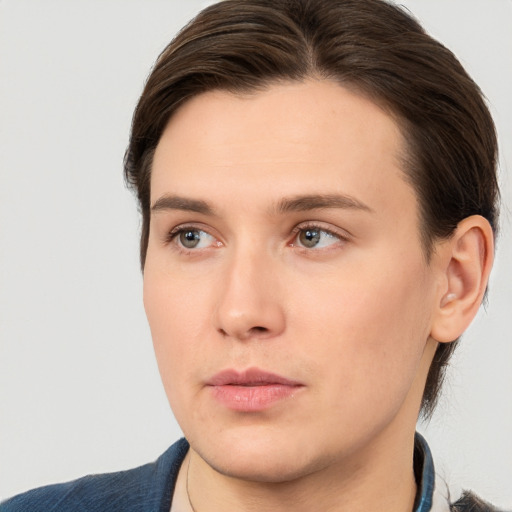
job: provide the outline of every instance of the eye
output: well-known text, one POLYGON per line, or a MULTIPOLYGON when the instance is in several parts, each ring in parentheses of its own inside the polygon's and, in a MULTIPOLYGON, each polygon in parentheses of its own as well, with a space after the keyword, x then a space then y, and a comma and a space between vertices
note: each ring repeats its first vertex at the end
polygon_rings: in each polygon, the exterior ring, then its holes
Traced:
POLYGON ((202 230, 194 228, 182 228, 172 233, 171 238, 179 245, 186 249, 200 249, 209 247, 215 244, 215 239, 213 236, 202 230))
POLYGON ((338 243, 344 238, 328 230, 315 226, 310 226, 312 227, 299 228, 293 245, 295 245, 310 249, 321 249, 338 243))

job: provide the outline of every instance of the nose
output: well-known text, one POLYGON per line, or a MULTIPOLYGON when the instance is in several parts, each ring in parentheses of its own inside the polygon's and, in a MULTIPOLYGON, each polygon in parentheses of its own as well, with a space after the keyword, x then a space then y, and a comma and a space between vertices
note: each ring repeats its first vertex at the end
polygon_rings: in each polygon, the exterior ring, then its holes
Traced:
POLYGON ((254 339, 268 339, 276 337, 283 333, 285 329, 285 313, 279 290, 279 266, 270 255, 264 256, 258 251, 240 251, 227 261, 225 269, 222 273, 217 306, 215 313, 215 321, 218 332, 224 337, 244 341, 254 339))

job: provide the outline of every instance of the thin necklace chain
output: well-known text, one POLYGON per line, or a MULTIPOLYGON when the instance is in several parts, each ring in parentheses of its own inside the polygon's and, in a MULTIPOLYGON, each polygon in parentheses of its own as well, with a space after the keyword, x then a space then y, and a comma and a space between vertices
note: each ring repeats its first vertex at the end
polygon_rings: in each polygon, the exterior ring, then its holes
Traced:
POLYGON ((186 481, 186 491, 187 497, 190 507, 192 510, 192 512, 196 512, 196 510, 193 505, 191 499, 189 491, 189 477, 190 461, 191 457, 189 457, 187 468, 186 481))

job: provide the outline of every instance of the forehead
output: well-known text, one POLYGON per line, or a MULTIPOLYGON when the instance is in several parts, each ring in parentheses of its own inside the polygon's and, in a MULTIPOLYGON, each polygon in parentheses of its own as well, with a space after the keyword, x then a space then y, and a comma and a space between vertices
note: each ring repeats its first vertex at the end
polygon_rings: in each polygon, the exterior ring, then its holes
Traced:
POLYGON ((309 81, 302 83, 290 83, 275 85, 251 94, 237 95, 224 91, 212 91, 194 97, 176 112, 166 127, 155 152, 151 182, 151 196, 152 204, 160 195, 171 192, 181 195, 211 196, 214 192, 220 201, 231 199, 235 191, 240 197, 256 197, 259 191, 271 200, 271 196, 302 194, 306 187, 310 193, 341 193, 354 196, 366 203, 371 200, 376 207, 388 193, 400 200, 400 194, 413 192, 403 178, 400 162, 404 147, 402 134, 394 119, 373 102, 330 81, 309 81), (393 184, 400 180, 400 188, 393 184))

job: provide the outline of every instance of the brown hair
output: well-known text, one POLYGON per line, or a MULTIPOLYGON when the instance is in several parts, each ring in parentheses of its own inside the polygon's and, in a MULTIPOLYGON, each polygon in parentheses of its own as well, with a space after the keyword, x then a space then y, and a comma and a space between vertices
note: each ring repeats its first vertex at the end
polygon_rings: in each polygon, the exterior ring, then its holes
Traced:
MULTIPOLYGON (((382 0, 224 0, 205 9, 181 31, 160 55, 148 79, 134 114, 130 140, 125 159, 125 174, 128 184, 136 191, 142 216, 142 228, 140 254, 143 268, 148 243, 150 211, 150 179, 153 154, 165 126, 178 107, 189 99, 207 90, 220 89, 238 93, 256 90, 278 81, 301 81, 309 77, 325 78, 360 92, 387 109, 401 126, 407 146, 407 154, 404 160, 404 175, 416 191, 420 206, 420 227, 426 258, 430 258, 434 240, 449 237, 462 219, 476 213, 487 218, 496 233, 499 194, 496 175, 497 145, 494 124, 479 89, 452 53, 426 33, 416 20, 401 9, 382 0)), ((456 346, 456 342, 439 344, 429 372, 422 402, 422 414, 427 417, 433 412, 449 358, 456 346)))

